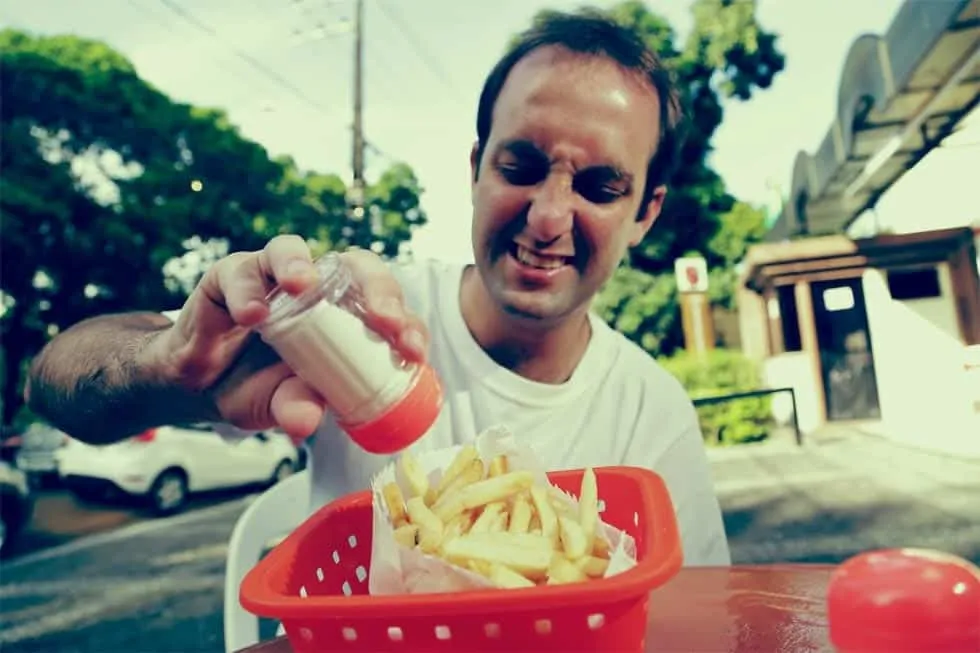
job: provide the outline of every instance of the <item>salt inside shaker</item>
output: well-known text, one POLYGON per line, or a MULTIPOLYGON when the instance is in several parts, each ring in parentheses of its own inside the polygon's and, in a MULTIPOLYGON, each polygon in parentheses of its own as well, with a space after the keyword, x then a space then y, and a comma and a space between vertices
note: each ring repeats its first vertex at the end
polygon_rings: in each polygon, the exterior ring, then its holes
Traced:
POLYGON ((340 427, 363 449, 374 454, 394 453, 411 445, 429 429, 437 418, 442 406, 442 390, 435 371, 427 364, 407 363, 386 341, 363 322, 364 304, 360 290, 340 256, 331 252, 313 262, 319 277, 318 284, 296 297, 276 287, 269 295, 270 314, 257 329, 263 339, 297 375, 322 395, 340 427))

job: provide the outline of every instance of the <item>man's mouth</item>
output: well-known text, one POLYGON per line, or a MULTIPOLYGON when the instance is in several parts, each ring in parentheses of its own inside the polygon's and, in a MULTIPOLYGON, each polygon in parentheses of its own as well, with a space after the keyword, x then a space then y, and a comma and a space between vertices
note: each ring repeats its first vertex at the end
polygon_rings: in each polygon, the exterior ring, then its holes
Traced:
POLYGON ((531 250, 516 243, 512 243, 511 255, 521 263, 527 266, 545 270, 550 270, 557 269, 572 262, 572 257, 552 255, 547 255, 536 253, 531 250))

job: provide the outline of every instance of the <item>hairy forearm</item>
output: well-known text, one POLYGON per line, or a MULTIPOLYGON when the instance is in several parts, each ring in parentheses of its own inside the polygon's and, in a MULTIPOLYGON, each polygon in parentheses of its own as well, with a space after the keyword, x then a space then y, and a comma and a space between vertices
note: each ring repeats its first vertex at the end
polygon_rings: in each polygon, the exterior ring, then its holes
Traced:
POLYGON ((155 313, 129 313, 98 317, 81 322, 55 337, 34 360, 28 378, 27 400, 31 409, 76 439, 95 444, 111 443, 136 434, 152 426, 208 419, 214 415, 210 400, 204 394, 187 391, 169 378, 164 364, 156 358, 154 344, 172 324, 166 317, 155 313))

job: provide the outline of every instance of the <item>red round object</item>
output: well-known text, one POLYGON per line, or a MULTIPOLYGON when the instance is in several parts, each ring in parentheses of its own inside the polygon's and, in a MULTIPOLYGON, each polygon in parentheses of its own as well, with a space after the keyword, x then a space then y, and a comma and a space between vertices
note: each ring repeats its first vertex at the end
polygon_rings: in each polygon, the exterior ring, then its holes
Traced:
POLYGON ((892 653, 926 652, 975 653, 980 650, 980 568, 959 557, 936 551, 917 549, 888 549, 862 553, 844 562, 832 575, 828 590, 828 616, 831 641, 838 651, 849 653, 867 653, 885 651, 892 653))
POLYGON ((431 427, 438 417, 442 407, 444 398, 439 378, 433 368, 427 364, 420 364, 418 370, 409 387, 401 398, 380 415, 369 422, 356 424, 338 423, 350 438, 363 449, 374 454, 391 454, 405 449, 424 435, 431 427))

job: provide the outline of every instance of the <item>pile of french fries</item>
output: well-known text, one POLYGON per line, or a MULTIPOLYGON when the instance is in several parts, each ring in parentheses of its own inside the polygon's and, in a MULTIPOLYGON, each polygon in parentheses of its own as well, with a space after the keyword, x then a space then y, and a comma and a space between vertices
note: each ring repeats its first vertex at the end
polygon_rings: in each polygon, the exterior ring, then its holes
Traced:
POLYGON ((487 462, 481 459, 475 446, 469 445, 460 450, 436 486, 432 485, 415 457, 406 451, 396 463, 408 489, 408 497, 396 482, 387 483, 381 490, 398 545, 416 549, 487 578, 493 585, 503 588, 519 588, 550 584, 576 583, 603 577, 609 564, 610 546, 600 527, 596 478, 592 468, 584 470, 577 509, 553 485, 546 488, 535 485, 532 472, 519 470, 510 471, 507 456, 498 456, 487 462))

